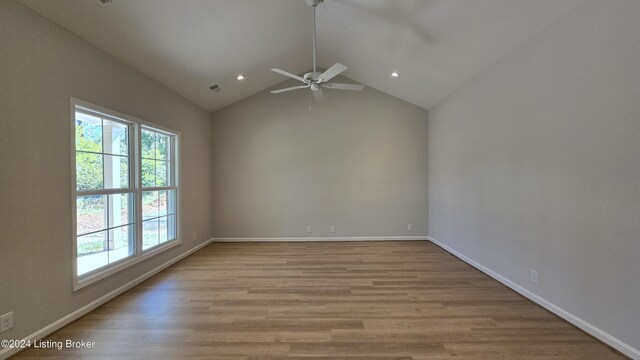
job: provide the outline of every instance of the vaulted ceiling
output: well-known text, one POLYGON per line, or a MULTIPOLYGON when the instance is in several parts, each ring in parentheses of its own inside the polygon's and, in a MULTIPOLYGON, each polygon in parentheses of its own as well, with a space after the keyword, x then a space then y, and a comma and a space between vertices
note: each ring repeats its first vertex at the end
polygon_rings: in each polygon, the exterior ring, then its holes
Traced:
MULTIPOLYGON (((269 68, 276 67, 295 73, 303 73, 311 68, 312 9, 302 0, 115 0, 110 5, 102 6, 95 0, 20 0, 26 5, 65 28, 208 110, 214 111, 285 80, 283 76, 270 72, 269 68), (208 87, 218 83, 223 89, 213 93, 208 87), (245 80, 236 80, 237 74, 244 74, 245 80)), ((319 66, 327 68, 339 61, 350 68, 343 74, 349 78, 425 108, 431 107, 462 84, 577 6, 584 0, 327 0, 317 8, 318 27, 319 66), (400 76, 394 79, 389 75, 396 70, 400 76)))

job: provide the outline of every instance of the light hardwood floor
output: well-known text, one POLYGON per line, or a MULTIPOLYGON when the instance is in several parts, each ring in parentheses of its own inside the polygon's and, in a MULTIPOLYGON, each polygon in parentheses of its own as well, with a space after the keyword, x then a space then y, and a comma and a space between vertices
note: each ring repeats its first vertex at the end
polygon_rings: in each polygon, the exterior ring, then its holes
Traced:
POLYGON ((96 348, 89 350, 56 350, 30 349, 18 354, 17 358, 111 359, 152 359, 271 360, 283 359, 418 360, 467 359, 471 360, 554 359, 616 359, 625 358, 581 331, 425 240, 409 242, 239 243, 212 244, 50 336, 49 340, 56 341, 68 339, 96 341, 96 348))

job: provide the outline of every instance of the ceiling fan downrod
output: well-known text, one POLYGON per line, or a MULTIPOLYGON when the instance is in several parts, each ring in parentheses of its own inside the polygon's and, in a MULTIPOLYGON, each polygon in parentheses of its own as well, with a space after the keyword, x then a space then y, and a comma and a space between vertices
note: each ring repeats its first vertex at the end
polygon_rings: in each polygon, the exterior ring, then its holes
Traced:
POLYGON ((316 7, 324 0, 306 0, 308 5, 313 7, 313 71, 305 74, 302 77, 277 68, 272 68, 271 70, 280 74, 299 81, 303 83, 302 85, 281 89, 271 91, 271 93, 277 94, 294 90, 309 88, 312 92, 316 101, 322 101, 324 97, 321 87, 338 90, 361 91, 364 87, 363 85, 355 84, 329 83, 328 81, 345 71, 347 67, 339 63, 335 64, 321 74, 317 72, 317 66, 316 55, 317 51, 316 30, 316 7))

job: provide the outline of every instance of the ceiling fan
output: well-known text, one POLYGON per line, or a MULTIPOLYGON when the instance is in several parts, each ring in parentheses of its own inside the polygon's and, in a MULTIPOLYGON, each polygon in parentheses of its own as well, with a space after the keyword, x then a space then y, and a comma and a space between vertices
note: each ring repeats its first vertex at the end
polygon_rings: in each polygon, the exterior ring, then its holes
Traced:
POLYGON ((313 8, 313 71, 305 74, 302 77, 277 68, 270 69, 273 71, 294 79, 301 81, 304 85, 297 86, 270 91, 275 94, 299 89, 310 88, 316 101, 322 101, 324 98, 322 87, 330 89, 360 91, 365 87, 363 85, 339 83, 331 83, 327 82, 347 69, 344 65, 337 63, 322 73, 317 72, 316 63, 316 7, 325 0, 307 0, 308 5, 313 8))

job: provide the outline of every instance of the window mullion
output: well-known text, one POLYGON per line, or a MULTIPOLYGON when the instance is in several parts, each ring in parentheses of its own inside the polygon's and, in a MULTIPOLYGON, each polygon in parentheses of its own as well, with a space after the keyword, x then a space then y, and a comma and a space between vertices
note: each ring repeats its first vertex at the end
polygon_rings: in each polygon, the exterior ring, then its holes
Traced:
POLYGON ((129 124, 127 135, 128 149, 128 156, 129 186, 133 191, 132 201, 128 204, 129 219, 127 220, 134 225, 129 228, 129 245, 133 253, 133 257, 137 257, 139 253, 137 245, 137 235, 138 231, 137 226, 137 215, 138 201, 136 187, 136 168, 137 160, 135 156, 136 139, 135 132, 137 128, 137 125, 129 124), (133 238, 133 243, 131 243, 131 238, 133 238))
POLYGON ((135 242, 136 252, 135 256, 142 256, 143 227, 142 218, 142 134, 141 136, 142 127, 138 124, 135 128, 135 171, 135 186, 136 190, 135 194, 136 202, 136 231, 135 242))
POLYGON ((169 171, 171 175, 171 182, 167 185, 172 185, 170 186, 175 187, 177 186, 176 182, 175 159, 175 137, 171 137, 170 140, 170 148, 169 155, 171 155, 166 157, 169 161, 169 166, 170 170, 169 171))

